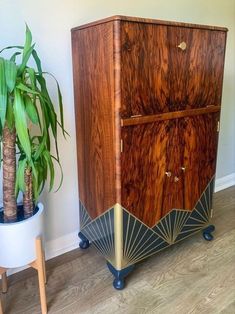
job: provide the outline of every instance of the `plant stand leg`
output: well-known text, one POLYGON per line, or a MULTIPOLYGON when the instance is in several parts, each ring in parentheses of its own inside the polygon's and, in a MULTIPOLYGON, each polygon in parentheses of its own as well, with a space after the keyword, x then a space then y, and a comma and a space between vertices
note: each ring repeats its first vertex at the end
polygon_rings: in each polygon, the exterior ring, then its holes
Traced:
POLYGON ((3 274, 2 272, 2 291, 3 293, 7 293, 8 288, 7 281, 7 276, 5 271, 3 274))
POLYGON ((2 279, 2 293, 6 293, 8 289, 7 284, 7 274, 6 276, 7 269, 2 267, 0 267, 0 275, 2 279))
POLYGON ((42 243, 41 238, 37 238, 36 241, 36 251, 38 271, 39 287, 40 293, 41 309, 43 314, 46 314, 47 312, 46 296, 45 285, 44 266, 44 258, 43 254, 42 243))
POLYGON ((44 279, 44 283, 47 284, 47 277, 46 273, 45 258, 45 252, 43 249, 43 269, 44 279))
MULTIPOLYGON (((7 285, 7 277, 6 273, 7 269, 5 268, 0 267, 0 273, 2 280, 2 293, 6 293, 8 288, 7 285)), ((3 314, 3 307, 1 297, 0 298, 0 314, 3 314)))
POLYGON ((89 248, 90 244, 89 245, 89 240, 80 232, 79 231, 78 235, 81 240, 79 244, 79 246, 81 249, 85 249, 89 248))
POLYGON ((3 314, 3 310, 1 298, 0 299, 0 314, 3 314))
POLYGON ((37 238, 36 239, 36 260, 30 264, 30 266, 36 269, 38 273, 38 277, 39 285, 40 296, 41 308, 42 314, 47 314, 46 292, 45 288, 45 284, 44 265, 44 260, 43 253, 42 242, 40 237, 39 237, 37 238))
POLYGON ((113 275, 115 278, 113 282, 113 284, 114 288, 118 290, 122 290, 125 286, 124 278, 132 271, 133 271, 135 265, 132 265, 128 267, 121 270, 118 270, 113 267, 108 261, 107 264, 107 265, 110 271, 113 275))
POLYGON ((215 229, 215 226, 213 225, 209 225, 207 228, 203 229, 203 236, 206 241, 212 241, 214 237, 213 237, 212 233, 215 229))

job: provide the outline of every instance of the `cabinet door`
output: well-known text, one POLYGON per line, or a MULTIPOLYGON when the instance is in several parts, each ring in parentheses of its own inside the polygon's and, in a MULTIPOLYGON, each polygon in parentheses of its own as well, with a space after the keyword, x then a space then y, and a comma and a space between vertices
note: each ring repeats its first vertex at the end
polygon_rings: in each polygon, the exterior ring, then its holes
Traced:
POLYGON ((185 118, 184 121, 184 161, 183 161, 185 169, 184 176, 184 209, 192 210, 211 180, 215 174, 216 166, 216 160, 218 136, 218 129, 219 113, 214 113, 212 114, 208 114, 185 118))
POLYGON ((121 99, 122 103, 121 112, 122 119, 137 115, 146 115, 197 108, 205 107, 213 105, 220 105, 221 99, 223 71, 224 55, 226 33, 221 31, 161 25, 138 23, 123 21, 121 25, 121 99), (181 48, 177 46, 181 44, 181 48))
POLYGON ((171 120, 167 120, 153 123, 130 126, 122 128, 123 151, 121 157, 121 199, 122 206, 151 228, 164 216, 173 209, 193 210, 200 197, 215 174, 218 133, 217 128, 219 117, 219 113, 206 114, 171 120))
POLYGON ((123 149, 121 157, 121 188, 122 206, 151 228, 166 214, 173 208, 183 208, 183 187, 184 181, 180 178, 184 144, 180 142, 183 138, 183 130, 180 125, 181 121, 176 119, 174 120, 168 120, 152 123, 126 127, 122 128, 122 133, 123 149))

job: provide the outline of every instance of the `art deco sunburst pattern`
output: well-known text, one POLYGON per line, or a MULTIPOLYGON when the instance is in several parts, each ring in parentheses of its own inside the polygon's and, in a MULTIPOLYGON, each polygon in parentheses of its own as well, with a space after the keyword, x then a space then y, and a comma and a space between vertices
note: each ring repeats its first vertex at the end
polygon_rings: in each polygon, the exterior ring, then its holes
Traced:
POLYGON ((214 177, 208 185, 192 211, 178 209, 174 209, 165 216, 152 228, 147 226, 124 208, 119 205, 118 207, 122 212, 122 217, 120 229, 121 237, 114 232, 119 232, 114 225, 115 210, 117 210, 116 205, 109 209, 103 214, 92 221, 84 206, 80 201, 81 232, 88 238, 107 260, 115 267, 117 264, 115 247, 117 238, 122 240, 121 246, 122 250, 121 254, 117 254, 121 257, 121 270, 142 260, 167 247, 199 231, 207 226, 209 222, 211 213, 214 182, 214 177))
MULTIPOLYGON (((111 208, 92 221, 87 212, 85 217, 89 216, 89 220, 85 218, 87 222, 81 229, 81 231, 87 239, 92 242, 92 243, 105 258, 108 261, 112 264, 115 264, 115 256, 114 233, 114 208, 111 208)), ((85 206, 80 207, 80 216, 85 210, 85 206)))

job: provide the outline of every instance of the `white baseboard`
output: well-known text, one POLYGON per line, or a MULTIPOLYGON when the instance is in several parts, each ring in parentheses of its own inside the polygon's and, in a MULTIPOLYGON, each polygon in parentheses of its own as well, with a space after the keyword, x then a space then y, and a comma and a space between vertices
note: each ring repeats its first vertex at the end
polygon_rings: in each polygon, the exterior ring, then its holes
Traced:
MULTIPOLYGON (((46 260, 53 258, 68 252, 75 249, 79 248, 79 243, 78 232, 74 232, 63 236, 47 242, 45 246, 46 260)), ((216 179, 215 184, 215 192, 217 192, 232 186, 235 185, 235 173, 232 173, 232 174, 216 179)), ((17 272, 27 268, 28 267, 21 267, 23 268, 11 270, 9 271, 9 275, 17 272)))
POLYGON ((233 174, 230 174, 226 176, 219 178, 215 180, 215 192, 217 192, 225 189, 234 185, 235 185, 235 173, 231 173, 233 174))
POLYGON ((68 252, 78 248, 79 246, 79 244, 78 231, 63 236, 53 240, 49 241, 45 244, 45 250, 46 260, 50 259, 68 252))

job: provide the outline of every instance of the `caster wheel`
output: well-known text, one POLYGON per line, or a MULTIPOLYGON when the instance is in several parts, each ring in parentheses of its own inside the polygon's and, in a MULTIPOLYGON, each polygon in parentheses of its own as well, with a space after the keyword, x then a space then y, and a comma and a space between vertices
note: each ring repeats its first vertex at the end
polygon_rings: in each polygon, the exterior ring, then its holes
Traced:
POLYGON ((206 241, 212 241, 214 237, 213 238, 212 232, 215 230, 215 226, 213 225, 208 226, 206 229, 203 230, 203 236, 206 241))
POLYGON ((87 239, 80 231, 78 235, 81 240, 79 244, 79 246, 81 249, 85 249, 89 248, 90 244, 88 239, 87 239))
POLYGON ((121 270, 118 270, 113 267, 108 261, 107 264, 107 265, 110 271, 114 276, 113 286, 116 290, 120 290, 124 289, 125 285, 125 281, 124 280, 127 275, 134 269, 134 265, 131 265, 121 270))
POLYGON ((214 237, 213 236, 211 233, 203 232, 203 236, 206 241, 212 241, 214 237))
POLYGON ((120 279, 114 279, 113 283, 113 287, 117 290, 122 290, 124 287, 124 280, 120 279))

